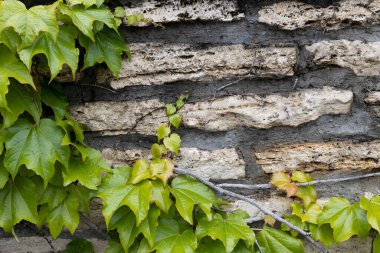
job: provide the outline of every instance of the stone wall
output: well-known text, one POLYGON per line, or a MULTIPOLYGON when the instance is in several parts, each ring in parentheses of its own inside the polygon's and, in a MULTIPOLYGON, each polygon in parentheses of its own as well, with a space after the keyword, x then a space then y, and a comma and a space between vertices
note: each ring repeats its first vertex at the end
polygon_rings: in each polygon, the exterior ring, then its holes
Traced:
MULTIPOLYGON (((216 0, 172 1, 136 0, 127 3, 127 14, 141 13, 162 26, 149 26, 125 27, 122 32, 129 44, 133 57, 132 61, 124 61, 119 79, 115 79, 101 67, 76 84, 65 87, 73 117, 83 123, 87 130, 86 138, 89 145, 102 151, 105 159, 118 163, 129 163, 138 158, 148 156, 157 126, 166 121, 163 104, 174 101, 180 94, 190 94, 190 100, 182 110, 183 126, 180 131, 183 147, 176 162, 178 167, 191 169, 208 179, 220 182, 266 183, 274 171, 306 170, 319 179, 361 174, 380 168, 380 0, 305 1, 245 0, 216 0)), ((356 201, 360 195, 379 193, 380 178, 368 178, 362 180, 316 186, 321 199, 339 195, 356 201)), ((277 192, 247 192, 274 212, 287 213, 289 201, 277 192)), ((331 252, 358 252, 369 253, 371 249, 371 238, 362 241, 357 239, 331 252)), ((47 241, 43 240, 32 251, 22 247, 16 252, 47 252, 62 249, 49 242, 45 250, 37 248, 47 241)), ((89 229, 83 228, 87 236, 96 240, 100 253, 103 241, 89 229)), ((230 200, 237 206, 247 209, 252 216, 260 215, 256 210, 239 201, 230 200)), ((21 244, 29 241, 20 237, 21 244)))

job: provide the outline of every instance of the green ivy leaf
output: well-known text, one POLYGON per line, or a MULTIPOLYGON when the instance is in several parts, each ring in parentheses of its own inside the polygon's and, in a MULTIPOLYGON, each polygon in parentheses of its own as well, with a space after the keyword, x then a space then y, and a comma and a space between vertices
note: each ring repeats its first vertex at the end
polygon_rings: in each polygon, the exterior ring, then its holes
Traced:
POLYGON ((13 81, 9 87, 9 91, 6 97, 9 109, 0 108, 1 115, 3 116, 3 128, 7 128, 14 124, 17 120, 19 116, 25 112, 28 112, 33 118, 35 122, 39 122, 42 111, 40 100, 36 92, 29 92, 25 86, 13 81))
POLYGON ((167 104, 165 105, 167 116, 169 116, 173 114, 177 111, 176 107, 172 104, 167 104))
POLYGON ((84 8, 88 8, 91 7, 95 5, 99 8, 104 2, 104 0, 66 0, 67 4, 71 6, 83 4, 86 7, 84 8))
POLYGON ((114 230, 115 228, 118 232, 121 244, 126 253, 130 251, 128 250, 132 245, 137 237, 139 233, 136 226, 136 221, 135 216, 132 211, 128 208, 124 206, 123 206, 116 211, 112 217, 110 221, 109 227, 109 230, 114 230))
POLYGON ((8 93, 9 78, 11 77, 16 79, 19 83, 28 84, 35 88, 33 82, 32 76, 30 75, 29 71, 25 65, 17 59, 13 53, 6 47, 0 44, 0 53, 1 57, 0 62, 0 107, 7 108, 6 94, 8 93))
POLYGON ((119 186, 123 186, 128 183, 127 182, 131 176, 131 172, 132 170, 130 167, 126 166, 121 166, 112 169, 112 172, 106 174, 102 180, 102 184, 99 187, 98 193, 99 192, 100 193, 104 191, 106 191, 113 187, 119 186))
POLYGON ((255 239, 255 235, 249 227, 242 216, 238 214, 234 213, 225 218, 224 218, 219 214, 215 214, 211 222, 206 219, 202 219, 200 220, 196 230, 196 234, 198 238, 202 238, 206 236, 210 236, 214 240, 220 240, 223 244, 225 248, 227 253, 232 252, 235 247, 240 240, 244 240, 248 245, 253 246, 255 239))
POLYGON ((51 185, 53 184, 48 184, 48 186, 44 189, 39 201, 40 205, 44 204, 48 204, 49 210, 51 210, 55 208, 64 201, 69 193, 68 189, 66 187, 51 185))
POLYGON ((317 198, 317 194, 313 186, 300 186, 299 188, 298 186, 298 191, 295 195, 303 200, 305 208, 308 208, 315 203, 317 198))
POLYGON ((64 135, 63 130, 56 126, 55 121, 48 119, 42 119, 38 125, 33 124, 27 120, 23 119, 20 119, 11 127, 7 129, 7 133, 5 141, 6 151, 4 162, 7 169, 14 179, 20 166, 24 165, 29 169, 33 171, 44 179, 45 187, 55 172, 54 163, 58 161, 67 167, 70 155, 70 151, 69 147, 60 145, 64 135))
POLYGON ((195 205, 198 205, 208 218, 210 221, 212 218, 211 208, 215 201, 216 197, 212 191, 206 186, 200 182, 196 180, 189 177, 183 176, 179 176, 174 178, 171 184, 171 192, 174 196, 176 200, 175 204, 177 209, 180 214, 185 220, 191 224, 193 224, 193 210, 195 205))
POLYGON ((7 46, 13 53, 17 53, 20 50, 22 41, 21 42, 21 37, 15 32, 13 28, 7 28, 0 32, 0 43, 1 43, 7 46))
MULTIPOLYGON (((301 218, 295 215, 292 215, 288 216, 284 216, 284 219, 296 226, 303 230, 307 230, 307 224, 302 222, 301 218)), ((291 229, 287 226, 285 224, 281 223, 281 230, 284 231, 290 232, 290 234, 294 237, 298 236, 299 233, 291 229)))
POLYGON ((376 195, 370 200, 366 199, 368 198, 362 197, 360 199, 360 207, 365 210, 367 211, 367 218, 368 222, 372 227, 374 229, 378 231, 379 233, 380 229, 380 211, 379 213, 380 207, 380 195, 376 195))
POLYGON ((344 241, 348 239, 353 235, 357 235, 361 238, 367 236, 371 226, 367 223, 366 212, 360 208, 359 203, 355 203, 351 205, 349 201, 343 198, 333 197, 328 202, 324 207, 322 212, 318 219, 318 224, 320 225, 326 223, 330 224, 334 231, 333 235, 336 242, 340 242, 344 241))
POLYGON ((303 206, 300 203, 296 202, 292 204, 291 205, 293 209, 292 214, 297 216, 301 218, 302 222, 307 222, 315 224, 318 224, 317 220, 319 215, 323 212, 322 211, 321 207, 317 204, 313 204, 304 210, 303 206))
POLYGON ((111 188, 105 189, 96 195, 103 199, 104 204, 103 213, 107 225, 107 227, 112 216, 117 209, 124 205, 128 206, 135 214, 138 225, 147 217, 150 205, 151 196, 152 192, 152 185, 150 181, 145 180, 137 184, 131 185, 131 184, 115 186, 111 188))
POLYGON ((373 253, 380 253, 380 236, 378 233, 373 241, 373 253))
POLYGON ((169 136, 170 132, 171 132, 169 127, 165 124, 162 124, 157 130, 157 132, 158 142, 168 136, 169 136))
POLYGON ((93 41, 98 40, 94 36, 93 30, 93 26, 96 21, 106 24, 110 28, 114 29, 117 33, 117 26, 113 15, 111 11, 107 8, 85 8, 85 6, 78 5, 70 8, 64 4, 60 4, 59 9, 62 14, 70 17, 73 23, 82 33, 93 41))
POLYGON ((135 184, 136 184, 143 180, 150 178, 151 174, 149 167, 150 166, 148 161, 144 159, 139 159, 141 160, 137 160, 133 166, 131 178, 130 178, 128 183, 135 184))
POLYGON ((53 239, 57 238, 61 232, 64 225, 68 229, 71 234, 75 234, 74 233, 79 224, 79 214, 78 210, 79 206, 79 201, 75 194, 68 194, 65 200, 60 204, 48 213, 47 217, 45 222, 47 222, 49 229, 51 235, 53 239))
POLYGON ((65 135, 62 141, 62 145, 73 145, 76 147, 72 141, 71 140, 70 133, 73 132, 74 132, 75 136, 75 140, 83 145, 84 145, 84 138, 83 129, 81 124, 75 121, 68 119, 69 120, 64 120, 57 122, 57 126, 59 126, 65 131, 65 135))
POLYGON ((226 253, 225 247, 224 246, 222 242, 218 240, 213 240, 209 237, 207 236, 203 238, 202 239, 196 251, 196 253, 226 253))
POLYGON ((142 233, 147 240, 150 246, 151 247, 155 246, 154 245, 158 223, 158 219, 161 213, 160 209, 154 206, 152 206, 149 211, 148 217, 144 220, 141 223, 138 228, 139 233, 142 233))
POLYGON ((165 146, 161 144, 161 145, 156 143, 152 145, 151 149, 151 153, 153 157, 153 158, 158 159, 160 159, 162 155, 167 153, 167 150, 165 146))
POLYGON ((153 160, 150 165, 151 174, 152 178, 156 178, 155 177, 159 178, 163 181, 164 185, 166 185, 169 178, 173 175, 174 169, 174 163, 169 159, 155 159, 157 160, 153 160))
POLYGON ((52 37, 51 35, 46 33, 42 33, 31 46, 24 49, 19 53, 21 59, 26 66, 31 70, 33 57, 38 54, 44 54, 47 59, 51 74, 50 82, 58 75, 61 70, 64 64, 66 64, 71 68, 73 80, 78 66, 79 58, 79 49, 75 45, 75 40, 78 36, 78 32, 75 27, 61 26, 58 34, 57 38, 52 37))
MULTIPOLYGON (((65 120, 58 121, 56 125, 60 127, 64 130, 65 134, 62 140, 62 145, 67 145, 67 146, 71 145, 75 147, 80 153, 82 157, 82 160, 85 161, 88 155, 88 151, 89 149, 84 146, 84 138, 83 129, 80 123, 69 119, 65 120), (71 132, 72 133, 73 131, 75 135, 75 140, 71 140, 72 138, 71 132)), ((68 117, 68 115, 65 116, 68 117)))
POLYGON ((63 253, 92 253, 95 251, 91 242, 85 239, 81 238, 74 238, 66 247, 63 253))
POLYGON ((146 21, 146 19, 145 19, 143 14, 139 13, 131 15, 129 15, 127 17, 127 25, 129 26, 138 24, 138 23, 146 21))
POLYGON ((0 192, 0 225, 5 231, 9 233, 13 232, 13 226, 23 220, 36 224, 38 223, 37 202, 37 190, 35 184, 29 179, 21 176, 17 176, 14 180, 14 182, 8 182, 0 192))
POLYGON ((171 151, 178 155, 179 150, 181 142, 181 139, 179 135, 174 133, 169 136, 170 137, 165 137, 163 141, 164 145, 171 151))
MULTIPOLYGON (((63 119, 66 113, 67 108, 68 104, 66 100, 65 99, 63 92, 56 86, 52 85, 44 85, 41 90, 41 99, 44 104, 50 107, 51 107, 54 112, 55 120, 58 121, 63 119)), ((78 142, 79 140, 82 144, 83 142, 83 132, 82 130, 82 135, 80 141, 77 135, 78 142)), ((80 123, 76 123, 74 124, 78 124, 80 123)))
POLYGON ((263 230, 257 234, 257 240, 260 246, 263 253, 304 253, 303 245, 301 240, 294 238, 288 234, 282 231, 271 228, 265 226, 263 230))
POLYGON ((334 243, 333 230, 330 225, 326 223, 321 225, 309 224, 309 229, 311 233, 312 238, 316 240, 321 242, 328 247, 329 247, 334 243))
POLYGON ((302 171, 296 171, 292 173, 292 175, 291 179, 296 182, 304 183, 313 181, 313 178, 308 174, 302 171))
POLYGON ((178 129, 181 123, 181 116, 178 114, 174 114, 169 116, 169 120, 172 125, 178 129))
POLYGON ((110 171, 110 168, 106 161, 103 159, 99 151, 90 148, 86 148, 86 152, 88 155, 84 161, 80 157, 72 156, 69 162, 69 166, 62 171, 64 182, 64 187, 78 180, 82 185, 89 189, 96 190, 101 181, 101 174, 104 172, 110 171))
POLYGON ((114 75, 115 75, 117 78, 120 72, 122 59, 121 57, 124 51, 129 56, 129 49, 123 38, 116 32, 110 29, 105 29, 95 34, 95 41, 92 41, 88 38, 84 36, 79 36, 79 42, 86 50, 84 58, 84 63, 83 70, 98 63, 105 62, 114 75))
POLYGON ((7 170, 5 168, 3 162, 3 156, 4 155, 0 156, 0 189, 3 189, 7 182, 9 178, 9 174, 7 170))
POLYGON ((59 31, 56 15, 57 3, 50 5, 41 5, 35 6, 27 10, 25 6, 21 1, 11 0, 4 0, 0 5, 0 34, 5 28, 11 27, 21 36, 22 42, 22 47, 25 47, 31 45, 40 32, 45 32, 51 35, 55 40, 59 31))
POLYGON ((195 236, 191 230, 187 230, 180 234, 179 226, 177 221, 173 219, 162 218, 159 223, 157 231, 156 241, 155 246, 155 250, 159 253, 190 253, 194 252, 197 247, 197 240, 195 236))
POLYGON ((122 246, 119 242, 117 242, 110 240, 108 243, 108 245, 104 253, 125 253, 125 252, 122 246))
POLYGON ((184 106, 185 102, 188 98, 190 96, 186 95, 182 95, 177 99, 176 104, 177 110, 179 110, 184 106))
POLYGON ((170 187, 168 186, 164 186, 162 182, 158 181, 152 181, 152 187, 153 185, 152 191, 151 202, 156 204, 163 212, 168 213, 169 210, 172 204, 172 201, 170 197, 170 187))
POLYGON ((120 7, 116 7, 114 11, 114 16, 120 18, 121 18, 125 17, 126 13, 124 8, 119 6, 120 7))

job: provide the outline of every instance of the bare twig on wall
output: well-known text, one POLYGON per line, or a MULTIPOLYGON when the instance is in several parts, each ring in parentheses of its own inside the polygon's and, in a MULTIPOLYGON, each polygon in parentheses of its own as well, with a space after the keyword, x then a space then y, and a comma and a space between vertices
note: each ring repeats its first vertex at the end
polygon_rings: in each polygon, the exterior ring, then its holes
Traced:
POLYGON ((263 213, 270 216, 276 220, 284 224, 291 229, 297 232, 303 236, 315 247, 321 252, 328 253, 327 249, 322 245, 313 240, 310 236, 310 233, 305 231, 289 222, 284 219, 278 215, 265 208, 254 200, 242 195, 236 193, 231 191, 226 190, 220 187, 190 171, 186 169, 175 169, 175 173, 179 174, 183 174, 191 176, 197 179, 201 182, 214 190, 219 193, 233 197, 244 201, 254 206, 258 209, 263 213))
MULTIPOLYGON (((380 176, 380 172, 375 172, 377 173, 371 173, 363 175, 352 176, 348 177, 336 178, 328 179, 316 180, 304 183, 296 183, 297 186, 308 186, 320 184, 338 183, 341 182, 350 181, 367 178, 373 177, 380 176)), ((222 183, 224 184, 219 184, 216 186, 223 188, 231 188, 242 189, 255 190, 272 189, 277 188, 270 184, 258 184, 254 185, 248 184, 238 184, 222 183)))

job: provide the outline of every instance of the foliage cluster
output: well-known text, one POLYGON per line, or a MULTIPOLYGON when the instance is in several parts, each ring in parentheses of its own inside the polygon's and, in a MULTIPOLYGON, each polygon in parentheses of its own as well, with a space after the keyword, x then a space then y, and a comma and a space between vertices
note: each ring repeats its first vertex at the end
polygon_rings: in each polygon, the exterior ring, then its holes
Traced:
MULTIPOLYGON (((274 253, 303 252, 302 241, 292 231, 288 233, 265 225, 256 235, 245 221, 247 214, 239 210, 231 212, 226 209, 227 204, 216 196, 211 190, 200 182, 188 176, 174 174, 174 165, 171 158, 179 152, 181 137, 172 131, 180 126, 181 118, 177 111, 182 108, 187 97, 182 95, 175 103, 165 106, 169 122, 160 126, 157 131, 158 140, 151 148, 152 160, 139 160, 131 167, 123 166, 112 169, 101 157, 99 152, 85 146, 82 126, 70 118, 62 91, 54 80, 68 71, 73 81, 79 69, 83 70, 99 63, 105 64, 118 77, 123 54, 129 55, 128 48, 118 30, 125 13, 120 7, 112 10, 101 0, 60 0, 48 5, 37 5, 28 9, 22 2, 15 0, 2 0, 0 4, 0 157, 0 228, 15 235, 14 226, 23 220, 40 227, 47 225, 53 238, 57 238, 65 226, 72 234, 78 228, 81 213, 88 212, 90 200, 95 197, 103 200, 103 213, 110 239, 106 252, 208 253, 215 252, 222 253, 269 252, 274 253)), ((380 202, 379 195, 370 200, 364 198, 352 205, 346 200, 333 198, 322 208, 316 204, 316 194, 311 186, 299 187, 293 182, 305 182, 312 179, 303 173, 294 173, 291 178, 284 173, 275 175, 272 183, 287 191, 289 196, 297 196, 303 202, 293 204, 293 214, 286 219, 311 232, 312 236, 328 245, 346 240, 354 235, 366 236, 371 227, 378 231, 380 220, 376 211, 380 202)), ((128 24, 144 20, 142 15, 128 17, 128 24)), ((376 238, 374 248, 378 251, 380 239, 376 238)), ((68 246, 75 249, 78 241, 68 246)), ((81 246, 92 249, 89 245, 81 246)))
MULTIPOLYGON (((322 204, 317 202, 317 194, 313 185, 305 186, 297 186, 297 183, 305 183, 313 181, 313 178, 308 174, 298 171, 294 171, 291 176, 283 172, 278 172, 273 175, 271 183, 281 190, 285 191, 288 197, 295 197, 296 201, 292 205, 292 214, 284 217, 286 220, 306 231, 310 231, 312 237, 316 240, 321 242, 328 247, 334 244, 338 245, 354 236, 356 236, 362 239, 369 235, 371 228, 375 231, 377 235, 373 242, 373 253, 380 253, 380 238, 379 234, 380 230, 380 194, 369 199, 363 196, 361 196, 359 201, 352 204, 346 199, 338 197, 333 197, 322 204)), ((293 236, 297 236, 296 232, 290 230, 282 224, 280 228, 284 231, 289 231, 293 236)))

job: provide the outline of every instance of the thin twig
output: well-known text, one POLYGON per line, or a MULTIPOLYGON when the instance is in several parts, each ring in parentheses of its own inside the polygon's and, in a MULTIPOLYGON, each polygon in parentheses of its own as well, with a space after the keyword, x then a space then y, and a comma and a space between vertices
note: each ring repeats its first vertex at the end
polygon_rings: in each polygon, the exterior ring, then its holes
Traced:
MULTIPOLYGON (((304 183, 296 183, 297 186, 308 186, 320 184, 336 183, 341 182, 367 178, 372 177, 380 176, 380 172, 375 172, 377 173, 369 173, 369 174, 353 176, 340 178, 324 179, 320 180, 316 180, 304 183)), ((271 189, 275 189, 275 186, 274 186, 270 184, 258 184, 254 185, 244 184, 240 184, 222 183, 224 184, 220 184, 216 185, 219 187, 226 188, 232 188, 245 189, 254 190, 271 189)))
POLYGON ((138 125, 145 117, 149 116, 155 112, 161 110, 165 108, 163 105, 162 107, 161 107, 154 109, 151 111, 143 115, 135 121, 135 124, 127 131, 126 135, 130 134, 138 125))
POLYGON ((241 81, 248 78, 250 76, 246 76, 244 77, 243 77, 239 79, 234 81, 222 86, 216 90, 217 92, 222 90, 241 81))
POLYGON ((106 87, 94 84, 84 84, 78 83, 77 85, 81 86, 85 86, 94 87, 106 90, 113 93, 117 93, 118 92, 114 90, 106 87))
POLYGON ((263 253, 259 244, 257 240, 255 240, 255 243, 260 253, 263 253))
POLYGON ((204 184, 208 186, 219 193, 227 195, 244 201, 254 206, 258 209, 263 213, 270 216, 276 220, 284 224, 291 229, 297 232, 303 236, 311 243, 323 253, 328 253, 327 249, 323 246, 316 242, 310 237, 310 233, 305 231, 291 223, 287 221, 278 215, 269 210, 268 210, 259 204, 254 200, 239 194, 224 189, 218 186, 190 171, 186 169, 174 169, 175 173, 179 174, 183 174, 191 176, 197 179, 204 184))

